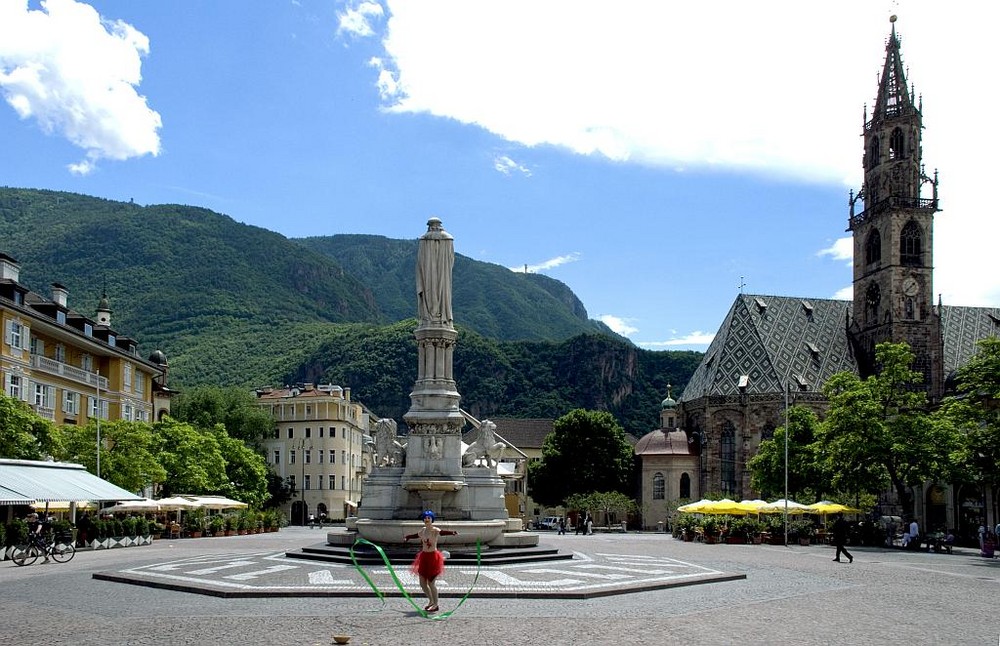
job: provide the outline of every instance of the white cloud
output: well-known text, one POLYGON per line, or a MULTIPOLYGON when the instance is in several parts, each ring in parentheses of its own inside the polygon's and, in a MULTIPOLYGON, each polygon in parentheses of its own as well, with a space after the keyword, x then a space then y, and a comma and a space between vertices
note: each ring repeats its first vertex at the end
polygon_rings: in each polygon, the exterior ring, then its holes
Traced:
POLYGON ((829 247, 818 252, 817 255, 822 256, 827 255, 838 261, 845 261, 849 266, 853 260, 853 237, 844 237, 838 239, 829 247))
POLYGON ((674 348, 680 346, 706 346, 710 345, 715 336, 714 333, 708 333, 700 331, 694 331, 682 337, 677 337, 662 341, 635 341, 638 346, 651 349, 674 348))
POLYGON ((578 252, 572 252, 572 253, 546 260, 540 263, 527 265, 520 267, 511 267, 510 270, 515 272, 534 273, 538 273, 547 270, 572 262, 578 261, 582 255, 578 252))
POLYGON ((357 37, 367 37, 375 34, 371 19, 380 18, 384 15, 383 7, 377 2, 364 1, 337 14, 338 20, 337 34, 347 33, 357 37))
POLYGON ((853 286, 849 285, 840 289, 834 293, 835 294, 831 297, 835 300, 840 300, 853 301, 853 286))
POLYGON ((161 118, 136 91, 141 79, 141 57, 149 53, 149 42, 146 36, 124 22, 104 20, 91 6, 71 0, 44 0, 40 10, 28 10, 26 2, 0 2, 0 88, 5 99, 23 119, 34 119, 44 132, 59 135, 86 151, 85 159, 69 166, 70 172, 88 174, 101 159, 123 160, 147 154, 159 155, 161 118))
MULTIPOLYGON (((1000 148, 1000 129, 981 129, 969 137, 967 114, 972 90, 997 66, 998 50, 988 38, 969 38, 968 8, 954 3, 924 3, 907 0, 845 0, 835 5, 782 0, 763 3, 723 0, 689 3, 634 0, 627 11, 610 11, 606 1, 579 0, 568 13, 564 4, 519 0, 489 1, 443 0, 428 4, 389 0, 385 27, 379 34, 385 49, 379 82, 386 110, 430 114, 477 126, 509 141, 529 146, 553 145, 582 154, 599 154, 615 160, 659 166, 667 173, 699 168, 745 171, 857 189, 862 185, 860 135, 866 102, 870 113, 884 56, 890 13, 897 13, 907 79, 924 99, 924 160, 929 173, 940 167, 942 213, 935 228, 935 282, 948 304, 983 305, 1000 302, 1000 272, 982 273, 977 266, 1000 236, 1000 218, 992 217, 992 167, 982 163, 982 151, 1000 148)), ((981 24, 1000 23, 1000 3, 976 5, 976 21, 981 24)), ((828 251, 833 258, 847 260, 837 244, 828 251)))
POLYGON ((630 324, 633 319, 619 317, 608 314, 603 314, 596 318, 606 324, 611 330, 620 335, 627 337, 639 331, 639 329, 630 324))
POLYGON ((516 162, 506 155, 501 155, 494 158, 494 168, 499 172, 508 176, 515 172, 530 177, 532 173, 530 169, 516 162))

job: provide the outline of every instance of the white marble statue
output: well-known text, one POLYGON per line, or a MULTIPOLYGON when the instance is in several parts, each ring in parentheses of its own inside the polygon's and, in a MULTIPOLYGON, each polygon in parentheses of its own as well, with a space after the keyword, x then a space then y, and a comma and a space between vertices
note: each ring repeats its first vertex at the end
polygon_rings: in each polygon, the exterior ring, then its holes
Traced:
POLYGON ((416 287, 418 299, 418 317, 422 323, 441 323, 450 325, 453 321, 452 304, 452 270, 454 262, 454 242, 452 236, 445 231, 439 218, 431 218, 428 222, 428 231, 419 240, 416 274, 416 287))
POLYGON ((406 445, 397 440, 397 425, 394 419, 388 418, 382 418, 377 421, 375 429, 375 464, 380 467, 401 466, 406 445))
POLYGON ((480 423, 478 439, 467 448, 462 457, 463 466, 473 466, 477 460, 482 459, 487 467, 496 466, 503 451, 506 447, 505 443, 497 441, 495 433, 496 425, 490 420, 485 420, 480 423))

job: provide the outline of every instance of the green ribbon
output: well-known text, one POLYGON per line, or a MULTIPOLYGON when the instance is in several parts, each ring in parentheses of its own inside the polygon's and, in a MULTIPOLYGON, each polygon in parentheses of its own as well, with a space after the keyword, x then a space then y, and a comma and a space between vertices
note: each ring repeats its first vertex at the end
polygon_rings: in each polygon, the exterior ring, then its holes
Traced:
POLYGON ((385 594, 377 586, 364 569, 358 564, 354 548, 360 544, 367 545, 375 549, 382 559, 394 583, 404 597, 422 617, 437 620, 442 620, 448 618, 461 607, 468 598, 477 582, 481 571, 481 542, 477 539, 477 570, 473 581, 470 587, 453 610, 438 614, 429 613, 418 604, 405 589, 391 564, 389 559, 381 547, 363 538, 357 538, 350 551, 353 564, 360 574, 373 590, 382 603, 382 608, 386 606, 385 594))

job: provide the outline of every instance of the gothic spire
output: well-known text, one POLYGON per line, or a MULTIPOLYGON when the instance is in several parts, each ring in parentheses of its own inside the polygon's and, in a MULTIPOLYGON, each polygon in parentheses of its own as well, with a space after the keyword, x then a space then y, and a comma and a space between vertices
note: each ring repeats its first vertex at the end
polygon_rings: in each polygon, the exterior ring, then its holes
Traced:
POLYGON ((891 16, 892 30, 886 46, 886 56, 872 117, 872 122, 881 122, 885 120, 912 114, 915 110, 911 94, 907 87, 904 68, 900 52, 900 41, 895 30, 895 24, 896 16, 891 16))

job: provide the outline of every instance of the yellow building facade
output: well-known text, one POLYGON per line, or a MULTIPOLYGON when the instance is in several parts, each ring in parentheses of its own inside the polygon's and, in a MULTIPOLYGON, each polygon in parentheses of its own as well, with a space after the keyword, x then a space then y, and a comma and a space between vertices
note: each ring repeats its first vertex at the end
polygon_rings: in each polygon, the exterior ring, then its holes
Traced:
POLYGON ((290 485, 295 495, 283 509, 292 524, 305 524, 311 515, 316 518, 341 519, 353 514, 361 497, 364 476, 370 471, 373 441, 369 433, 371 414, 364 406, 351 400, 350 389, 334 385, 303 384, 290 388, 268 388, 256 390, 257 405, 269 412, 275 421, 274 432, 262 444, 270 468, 290 485))
POLYGON ((57 424, 86 425, 90 419, 143 421, 152 422, 169 412, 169 397, 163 386, 166 369, 165 356, 157 350, 149 361, 141 357, 135 340, 117 333, 111 326, 111 311, 106 297, 101 299, 93 319, 68 307, 69 290, 57 283, 53 283, 50 298, 35 293, 19 282, 20 265, 8 255, 0 253, 0 328, 4 331, 0 347, 0 375, 5 395, 27 402, 38 415, 57 424))

